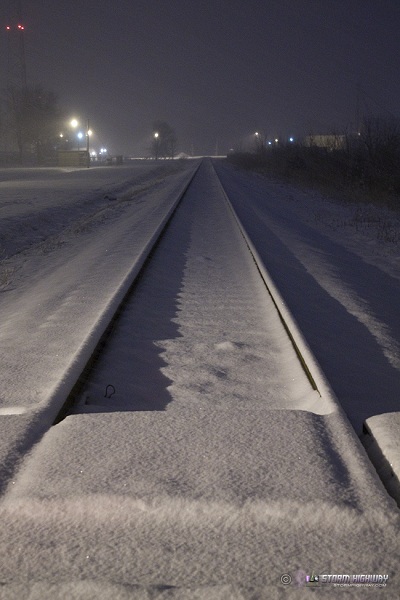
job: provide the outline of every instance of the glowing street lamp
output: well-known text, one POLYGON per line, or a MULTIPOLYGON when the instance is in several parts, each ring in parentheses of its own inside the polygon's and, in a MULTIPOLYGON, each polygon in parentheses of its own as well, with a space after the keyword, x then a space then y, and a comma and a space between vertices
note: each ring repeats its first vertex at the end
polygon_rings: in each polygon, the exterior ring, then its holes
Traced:
POLYGON ((263 152, 264 148, 265 140, 265 136, 259 132, 257 131, 254 133, 255 141, 256 152, 261 153, 259 152, 263 152))
POLYGON ((65 131, 60 133, 59 138, 64 139, 64 143, 67 144, 69 143, 69 140, 71 132, 70 129, 75 129, 79 126, 79 122, 76 118, 72 118, 65 124, 66 126, 65 131))
POLYGON ((155 143, 155 159, 158 160, 159 142, 159 133, 157 132, 154 133, 155 143))
MULTIPOLYGON (((89 139, 92 134, 92 131, 89 126, 89 119, 87 119, 86 129, 85 133, 82 131, 80 131, 76 134, 78 139, 78 150, 79 152, 81 147, 80 143, 84 136, 86 137, 87 165, 89 168, 90 164, 90 144, 89 139)), ((80 124, 77 118, 72 118, 69 122, 69 126, 75 130, 80 124)))
POLYGON ((78 152, 80 149, 80 141, 82 140, 83 136, 82 130, 81 132, 80 130, 77 134, 78 142, 78 152))
POLYGON ((92 134, 92 132, 89 126, 89 119, 87 119, 86 137, 86 141, 87 161, 87 166, 89 169, 90 165, 90 147, 89 149, 90 144, 89 141, 92 134))

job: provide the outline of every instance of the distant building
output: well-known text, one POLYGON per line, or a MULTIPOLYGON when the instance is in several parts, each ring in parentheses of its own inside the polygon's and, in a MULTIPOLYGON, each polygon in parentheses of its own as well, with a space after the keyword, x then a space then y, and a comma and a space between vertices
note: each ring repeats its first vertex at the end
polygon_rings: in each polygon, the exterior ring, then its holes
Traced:
POLYGON ((58 156, 58 166, 63 167, 87 167, 90 163, 90 158, 89 153, 85 150, 59 150, 57 154, 58 156))

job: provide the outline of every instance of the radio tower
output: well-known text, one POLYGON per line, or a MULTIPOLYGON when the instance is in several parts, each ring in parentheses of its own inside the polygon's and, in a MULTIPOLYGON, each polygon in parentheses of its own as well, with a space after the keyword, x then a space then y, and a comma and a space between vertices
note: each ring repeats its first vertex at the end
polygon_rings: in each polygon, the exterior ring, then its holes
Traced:
POLYGON ((25 53, 24 42, 24 33, 25 27, 22 18, 22 11, 21 0, 6 0, 6 7, 5 16, 7 20, 4 25, 6 37, 6 59, 7 63, 6 67, 7 71, 6 76, 6 106, 5 111, 6 117, 3 138, 4 149, 6 154, 15 148, 15 143, 18 150, 20 163, 23 163, 24 141, 24 131, 23 122, 24 104, 27 91, 27 83, 25 53))
POLYGON ((8 6, 7 21, 5 26, 7 38, 7 87, 9 90, 16 89, 26 90, 27 86, 26 61, 25 58, 24 33, 25 27, 22 15, 22 11, 21 0, 8 0, 8 6))

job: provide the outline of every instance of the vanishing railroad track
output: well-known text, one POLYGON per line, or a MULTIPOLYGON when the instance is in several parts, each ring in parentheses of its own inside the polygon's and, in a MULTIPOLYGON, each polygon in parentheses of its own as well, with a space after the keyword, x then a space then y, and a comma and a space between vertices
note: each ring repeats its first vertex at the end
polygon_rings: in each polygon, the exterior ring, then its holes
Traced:
MULTIPOLYGON (((69 414, 81 410, 85 406, 93 406, 92 402, 89 397, 84 398, 86 388, 92 372, 101 359, 109 344, 113 344, 113 335, 128 306, 132 301, 140 283, 152 269, 154 263, 157 259, 157 252, 163 252, 159 248, 162 241, 168 234, 177 213, 185 203, 189 192, 196 193, 196 170, 178 196, 173 206, 146 247, 140 258, 140 262, 135 264, 135 271, 128 289, 110 318, 88 361, 82 365, 81 373, 54 420, 54 424, 58 423, 69 414)), ((292 345, 299 362, 312 389, 316 391, 321 397, 321 391, 326 391, 327 387, 325 380, 308 349, 303 337, 294 324, 282 298, 270 278, 251 241, 248 237, 236 215, 227 195, 214 170, 212 170, 216 188, 216 197, 233 218, 229 226, 235 229, 235 235, 239 232, 243 242, 242 252, 248 252, 256 272, 259 276, 272 303, 281 324, 292 345)), ((104 392, 101 404, 105 407, 109 406, 118 407, 118 402, 116 392, 117 386, 110 382, 104 385, 104 392)), ((153 410, 144 403, 133 400, 131 410, 153 410)), ((173 269, 173 261, 169 267, 173 269)))
MULTIPOLYGON (((1 584, 89 582, 100 598, 111 594, 107 585, 152 586, 156 589, 237 583, 257 587, 269 586, 276 564, 283 564, 289 548, 295 548, 298 565, 321 560, 321 543, 301 544, 304 537, 317 540, 327 517, 331 544, 340 550, 341 565, 350 559, 372 570, 376 540, 372 526, 362 530, 363 542, 348 536, 348 526, 358 527, 360 516, 377 507, 386 518, 394 510, 322 373, 234 211, 210 161, 203 161, 182 187, 136 259, 117 296, 99 316, 95 333, 79 344, 72 368, 61 380, 45 406, 8 416, 12 422, 26 423, 22 442, 6 464, 0 517, 6 525, 0 533, 0 563, 4 564, 1 584), (14 561, 7 560, 12 548, 14 561)), ((396 534, 386 525, 379 529, 394 557, 396 534)), ((323 556, 324 568, 332 571, 330 546, 323 556)))

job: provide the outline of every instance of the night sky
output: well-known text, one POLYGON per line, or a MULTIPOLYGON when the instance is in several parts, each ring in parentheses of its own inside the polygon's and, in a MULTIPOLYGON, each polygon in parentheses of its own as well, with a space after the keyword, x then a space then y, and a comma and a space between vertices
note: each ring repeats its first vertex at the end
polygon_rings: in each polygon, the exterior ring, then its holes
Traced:
MULTIPOLYGON (((39 0, 22 0, 27 77, 29 85, 39 83, 56 93, 66 113, 83 121, 89 117, 94 134, 92 145, 105 146, 113 153, 143 156, 151 144, 153 122, 158 119, 166 120, 176 130, 179 151, 198 154, 219 152, 224 153, 242 140, 247 140, 258 130, 268 137, 325 133, 355 126, 357 95, 362 112, 400 117, 400 0, 39 0)), ((4 63, 1 81, 6 82, 4 63)), ((2 22, 3 39, 6 30, 2 22)))

